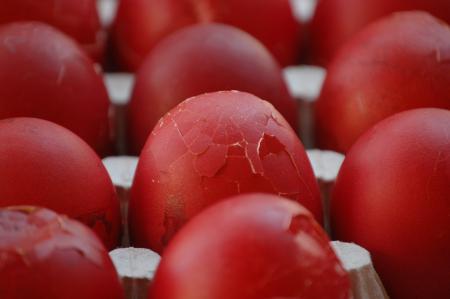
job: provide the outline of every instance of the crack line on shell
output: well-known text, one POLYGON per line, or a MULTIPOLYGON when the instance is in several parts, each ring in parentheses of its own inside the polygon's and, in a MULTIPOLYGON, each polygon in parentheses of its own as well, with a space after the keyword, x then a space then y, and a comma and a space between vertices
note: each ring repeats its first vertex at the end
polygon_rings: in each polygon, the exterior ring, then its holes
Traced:
POLYGON ((219 126, 220 123, 221 125, 223 118, 223 113, 220 113, 220 115, 217 122, 216 123, 215 128, 214 126, 214 130, 211 136, 211 140, 213 141, 216 136, 218 132, 219 126))
MULTIPOLYGON (((228 146, 236 145, 243 146, 245 157, 249 164, 253 174, 260 176, 270 183, 274 191, 278 193, 281 196, 294 196, 299 194, 299 192, 294 193, 290 192, 290 193, 283 192, 277 188, 271 180, 266 177, 262 160, 260 154, 261 146, 264 141, 266 135, 276 139, 283 145, 283 151, 289 158, 290 163, 294 167, 298 179, 306 189, 312 199, 313 195, 311 190, 300 174, 300 171, 291 153, 287 150, 286 145, 282 143, 276 136, 267 134, 266 132, 262 132, 257 144, 256 153, 257 158, 261 166, 262 171, 258 171, 254 161, 250 158, 249 151, 249 145, 254 143, 249 143, 244 139, 244 135, 242 131, 238 130, 243 140, 239 142, 231 144, 222 144, 228 146)), ((177 121, 171 116, 171 120, 181 139, 186 148, 186 152, 173 162, 171 163, 173 164, 188 153, 197 157, 207 152, 210 148, 211 144, 206 147, 205 150, 200 153, 195 153, 190 149, 190 145, 188 145, 181 131, 177 121)), ((266 126, 271 118, 276 125, 284 129, 286 129, 272 113, 269 115, 264 114, 266 126)), ((220 114, 219 119, 214 128, 212 135, 212 141, 217 134, 223 119, 223 114, 220 114)), ((227 164, 229 156, 225 154, 223 163, 217 169, 212 177, 221 171, 227 164)), ((206 176, 200 172, 194 164, 194 168, 197 174, 201 177, 210 177, 212 176, 206 176)), ((235 128, 240 128, 231 116, 229 120, 235 128)), ((179 107, 175 114, 177 114, 184 110, 179 107)), ((246 123, 248 116, 242 120, 246 123)), ((197 137, 191 142, 193 143, 200 137, 197 137)))
POLYGON ((289 157, 291 161, 291 162, 295 169, 297 174, 298 179, 302 182, 303 186, 305 187, 309 194, 311 199, 314 197, 312 191, 309 186, 305 181, 303 177, 300 172, 300 171, 293 158, 291 153, 289 153, 285 148, 285 151, 289 157))
MULTIPOLYGON (((252 160, 249 156, 248 148, 249 143, 247 142, 245 142, 245 156, 250 165, 251 169, 253 174, 258 175, 264 175, 264 168, 263 171, 261 173, 257 171, 253 161, 252 160)), ((258 148, 257 150, 257 155, 258 153, 258 148)))
MULTIPOLYGON (((276 139, 282 146, 283 144, 283 149, 282 151, 288 155, 290 161, 296 172, 297 176, 297 177, 302 184, 306 189, 308 192, 310 196, 310 198, 313 198, 313 194, 311 190, 304 180, 297 165, 296 164, 294 159, 291 153, 287 150, 286 145, 279 140, 275 135, 270 135, 263 132, 263 133, 259 140, 257 150, 258 156, 260 159, 261 165, 262 163, 260 151, 262 143, 265 139, 265 135, 266 136, 276 139)), ((275 191, 280 194, 293 194, 291 193, 285 193, 281 191, 272 184, 273 186, 275 191)), ((275 154, 273 153, 269 153, 273 155, 275 154)), ((264 175, 264 171, 262 175, 263 177, 264 175)), ((271 180, 267 180, 269 181, 272 183, 271 180)))

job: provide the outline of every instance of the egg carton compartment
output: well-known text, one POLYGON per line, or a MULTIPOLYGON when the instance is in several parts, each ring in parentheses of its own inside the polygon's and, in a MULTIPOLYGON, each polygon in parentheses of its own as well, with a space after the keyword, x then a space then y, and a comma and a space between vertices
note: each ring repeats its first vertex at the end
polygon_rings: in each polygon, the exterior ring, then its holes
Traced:
MULTIPOLYGON (((299 128, 295 128, 298 132, 304 146, 308 149, 314 148, 314 110, 315 102, 319 95, 326 73, 325 69, 317 66, 299 65, 301 66, 291 66, 284 69, 283 73, 287 86, 299 109, 299 128)), ((107 88, 112 105, 111 107, 112 113, 111 112, 113 126, 116 138, 116 149, 118 154, 122 155, 127 153, 126 142, 127 144, 126 129, 126 114, 127 106, 132 96, 132 91, 135 80, 135 75, 131 73, 106 73, 104 76, 104 81, 107 88)))
MULTIPOLYGON (((126 109, 132 95, 134 81, 134 75, 126 73, 109 73, 103 76, 111 99, 114 118, 112 119, 118 136, 117 148, 120 155, 103 158, 103 162, 111 177, 120 199, 123 224, 123 230, 122 247, 110 253, 124 284, 127 294, 127 298, 146 298, 147 291, 157 267, 160 257, 155 253, 147 249, 138 249, 130 247, 129 235, 127 230, 128 224, 127 220, 129 195, 138 162, 138 157, 124 155, 126 151, 126 109)), ((292 66, 284 69, 284 76, 291 94, 296 101, 300 112, 300 127, 299 134, 307 149, 307 153, 320 188, 325 216, 324 227, 329 233, 329 204, 331 191, 333 187, 340 167, 344 159, 343 155, 336 152, 314 149, 313 126, 314 104, 319 94, 326 72, 321 67, 303 66, 292 66)), ((355 244, 333 241, 332 245, 345 268, 350 274, 352 283, 353 297, 357 299, 388 298, 384 288, 374 268, 368 251, 355 244)))
MULTIPOLYGON (((146 298, 147 292, 155 273, 160 259, 157 254, 147 249, 140 249, 129 247, 129 242, 127 230, 127 209, 130 189, 138 161, 138 157, 122 156, 104 158, 103 162, 110 174, 120 198, 122 214, 124 220, 122 248, 111 251, 110 255, 122 280, 129 299, 136 298, 142 299, 146 298)), ((350 275, 354 299, 378 299, 389 298, 374 268, 368 251, 355 244, 333 241, 332 246, 343 265, 350 275)), ((329 194, 343 159, 342 155, 333 152, 314 150, 307 150, 308 155, 312 163, 315 174, 319 182, 324 202, 324 207, 328 207, 329 194)))
MULTIPOLYGON (((130 248, 119 248, 110 252, 110 256, 116 268, 125 290, 127 299, 147 299, 148 291, 155 274, 161 258, 158 254, 148 249, 136 248, 128 247, 130 248)), ((352 294, 354 299, 384 299, 388 297, 379 277, 374 268, 368 251, 361 247, 355 244, 336 241, 332 241, 331 245, 341 262, 345 270, 349 273, 352 286, 352 294)))

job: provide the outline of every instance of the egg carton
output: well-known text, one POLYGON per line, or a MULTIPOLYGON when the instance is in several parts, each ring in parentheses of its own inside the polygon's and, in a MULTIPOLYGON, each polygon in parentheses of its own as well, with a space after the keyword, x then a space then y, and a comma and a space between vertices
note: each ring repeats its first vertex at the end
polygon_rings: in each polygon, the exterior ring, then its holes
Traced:
MULTIPOLYGON (((329 204, 331 191, 333 187, 340 167, 344 159, 343 155, 337 152, 314 149, 313 126, 314 104, 319 94, 326 73, 324 69, 318 67, 304 66, 292 66, 284 69, 284 77, 291 94, 298 104, 300 115, 300 127, 299 134, 307 149, 307 154, 309 158, 319 185, 323 202, 325 219, 324 228, 329 232, 329 204)), ((103 158, 103 162, 111 177, 120 199, 123 222, 123 231, 122 248, 114 250, 110 254, 126 289, 128 299, 135 298, 146 298, 147 291, 156 270, 160 257, 155 253, 149 250, 129 247, 128 220, 127 222, 129 194, 138 162, 138 157, 121 155, 103 158)), ((388 297, 384 288, 372 264, 369 251, 355 244, 333 241, 331 244, 344 267, 350 274, 354 299, 383 299, 388 297)), ((114 123, 118 138, 117 147, 120 153, 125 153, 126 135, 125 124, 126 108, 132 95, 132 90, 135 79, 133 74, 121 73, 110 73, 104 75, 104 80, 107 87, 112 104, 114 123)))
MULTIPOLYGON (((149 286, 150 286, 161 258, 158 254, 148 249, 128 247, 130 248, 119 248, 110 252, 110 256, 115 266, 122 281, 126 294, 126 299, 147 299, 149 286)), ((332 240, 331 245, 347 272, 349 273, 352 285, 352 293, 354 299, 379 299, 388 298, 380 280, 372 264, 369 252, 356 244, 346 243, 332 240)))
MULTIPOLYGON (((149 287, 154 276, 161 257, 156 253, 148 249, 130 247, 128 228, 128 207, 129 195, 138 161, 138 157, 126 156, 126 109, 130 100, 135 79, 133 74, 127 73, 106 73, 104 79, 112 104, 113 123, 116 135, 116 147, 118 155, 104 158, 103 162, 110 175, 120 200, 123 223, 123 236, 121 242, 122 247, 111 251, 110 255, 122 280, 128 299, 146 299, 149 287)), ((284 69, 283 74, 289 90, 298 105, 300 121, 298 131, 301 139, 305 147, 320 188, 324 210, 324 229, 329 232, 329 204, 331 191, 333 187, 340 167, 344 159, 343 155, 339 153, 314 149, 314 106, 326 74, 323 68, 311 66, 291 66, 284 69)), ((373 266, 369 252, 356 244, 333 241, 331 245, 351 277, 353 299, 384 299, 388 297, 380 279, 373 266)), ((291 0, 295 16, 302 23, 307 23, 312 17, 317 0, 291 0)), ((104 28, 110 28, 117 10, 118 0, 98 0, 100 18, 104 28)))
MULTIPOLYGON (((312 17, 318 0, 290 0, 293 10, 294 15, 300 22, 305 23, 309 21, 312 17)), ((99 13, 100 20, 104 28, 108 28, 112 23, 117 10, 119 0, 97 0, 97 4, 99 13)))

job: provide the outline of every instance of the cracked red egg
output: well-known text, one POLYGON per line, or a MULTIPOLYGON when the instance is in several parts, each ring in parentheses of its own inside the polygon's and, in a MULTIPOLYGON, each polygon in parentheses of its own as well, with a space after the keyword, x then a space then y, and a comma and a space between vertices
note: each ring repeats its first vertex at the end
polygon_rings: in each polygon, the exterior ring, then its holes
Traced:
POLYGON ((331 64, 320 96, 316 104, 316 139, 320 147, 345 153, 359 136, 376 123, 389 116, 408 109, 431 107, 450 109, 450 29, 448 25, 424 12, 404 12, 391 15, 370 25, 351 40, 339 53, 331 64))
POLYGON ((59 124, 74 132, 83 139, 100 154, 103 155, 110 151, 111 141, 108 116, 110 103, 102 78, 91 61, 74 41, 55 29, 43 23, 31 22, 13 23, 0 27, 0 83, 0 119, 15 117, 34 117, 46 119, 59 124))
POLYGON ((238 90, 248 92, 272 103, 296 130, 298 115, 295 102, 290 96, 282 76, 282 71, 273 58, 260 42, 241 30, 227 25, 219 24, 203 24, 190 26, 169 36, 153 49, 139 71, 129 107, 128 120, 129 144, 133 153, 139 153, 152 129, 162 116, 182 101, 190 97, 204 93, 225 90, 238 90))
POLYGON ((326 65, 331 62, 342 46, 354 35, 368 24, 392 13, 400 11, 419 10, 426 11, 447 22, 450 22, 450 1, 446 0, 322 0, 318 2, 313 20, 310 26, 311 30, 310 37, 311 54, 315 63, 326 65))
POLYGON ((390 297, 399 299, 422 298, 450 298, 449 270, 450 266, 450 111, 442 109, 425 108, 402 112, 384 120, 365 133, 349 151, 338 175, 331 203, 332 229, 335 239, 357 243, 370 251, 376 269, 390 297))
POLYGON ((120 225, 119 203, 113 186, 109 176, 100 159, 90 147, 72 132, 58 125, 41 119, 23 118, 0 120, 0 207, 16 205, 33 205, 46 207, 81 221, 93 229, 110 250, 118 244, 120 225))
POLYGON ((0 209, 0 294, 2 299, 23 299, 27 298, 42 299, 124 299, 124 293, 118 276, 106 250, 94 234, 82 224, 46 209, 30 207, 12 207, 0 209))
POLYGON ((322 209, 318 186, 302 144, 291 127, 272 105, 250 94, 236 91, 225 91, 201 95, 185 100, 162 118, 149 137, 141 154, 132 188, 129 213, 131 238, 134 246, 145 247, 161 252, 181 226, 204 208, 224 198, 241 193, 256 192, 273 193, 299 202, 311 211, 320 224, 322 220, 322 209))
POLYGON ((114 26, 114 44, 121 64, 130 71, 138 69, 151 49, 164 37, 188 25, 213 22, 228 24, 239 28, 253 35, 265 45, 282 65, 294 64, 298 59, 298 55, 301 38, 301 25, 295 20, 289 0, 268 0, 262 1, 254 0, 126 0, 121 0, 114 26))
POLYGON ((97 61, 101 60, 103 55, 106 38, 106 34, 102 31, 96 5, 96 0, 2 0, 0 12, 0 24, 10 23, 20 21, 37 21, 46 23, 57 28, 78 42, 85 52, 93 59, 97 61))
POLYGON ((349 277, 333 251, 326 234, 310 213, 299 204, 274 195, 262 194, 247 194, 234 197, 216 204, 202 212, 182 228, 167 248, 160 263, 150 290, 150 298, 179 299, 185 298, 208 299, 231 299, 291 298, 314 299, 351 299, 349 277))

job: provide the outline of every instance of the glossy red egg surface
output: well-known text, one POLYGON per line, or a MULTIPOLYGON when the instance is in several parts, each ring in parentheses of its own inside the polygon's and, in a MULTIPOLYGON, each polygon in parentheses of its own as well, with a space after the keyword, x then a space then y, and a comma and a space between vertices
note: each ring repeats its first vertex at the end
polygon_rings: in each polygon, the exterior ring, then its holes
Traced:
POLYGON ((188 27, 177 32, 164 39, 150 54, 138 73, 137 78, 129 108, 128 119, 131 152, 139 153, 152 129, 162 116, 185 99, 204 93, 225 90, 237 90, 249 92, 272 103, 285 117, 293 127, 297 129, 297 120, 298 116, 295 102, 289 94, 285 83, 283 79, 281 70, 268 51, 255 39, 241 30, 230 26, 218 24, 202 24, 188 27))
POLYGON ((260 194, 245 194, 228 199, 207 209, 191 220, 173 239, 164 254, 151 288, 151 298, 163 298, 168 299, 187 298, 206 299, 210 298, 223 299, 233 298, 240 299, 282 298, 323 299, 339 299, 350 298, 350 283, 349 278, 330 246, 327 236, 311 214, 299 204, 274 195, 260 194))
POLYGON ((110 249, 116 246, 119 238, 120 222, 119 205, 114 188, 108 174, 101 161, 92 149, 84 142, 69 130, 44 120, 28 118, 16 118, 0 120, 0 206, 23 205, 30 205, 43 206, 77 219, 91 227, 110 249))
POLYGON ((429 14, 421 12, 406 12, 392 15, 372 24, 355 37, 343 48, 330 66, 321 94, 316 106, 316 135, 319 147, 346 152, 360 135, 377 122, 395 113, 414 108, 433 107, 450 109, 450 32, 449 27, 429 14))
POLYGON ((3 24, 20 21, 37 21, 46 23, 57 28, 77 41, 88 55, 95 60, 100 61, 103 54, 106 38, 106 34, 102 31, 97 10, 96 0, 2 0, 0 12, 0 24, 3 24))
POLYGON ((93 233, 82 224, 43 208, 22 207, 0 208, 0 294, 2 299, 23 299, 27 298, 42 299, 124 299, 124 293, 114 267, 105 248, 93 233))
POLYGON ((42 23, 28 22, 26 23, 14 23, 0 27, 0 83, 0 119, 14 117, 34 117, 46 119, 59 124, 71 130, 83 139, 100 154, 104 154, 109 150, 110 138, 108 112, 110 103, 101 75, 96 71, 92 62, 83 52, 76 43, 55 29, 42 23))
POLYGON ((191 98, 181 103, 163 118, 152 132, 141 154, 131 192, 130 209, 129 217, 131 238, 134 246, 145 247, 161 252, 178 229, 187 221, 206 207, 224 198, 241 193, 256 192, 267 192, 290 198, 301 203, 308 208, 320 223, 322 222, 322 209, 318 187, 312 169, 301 142, 285 120, 270 104, 250 94, 233 91, 206 94, 191 98))
POLYGON ((144 0, 121 0, 114 26, 114 40, 119 59, 124 67, 130 70, 137 70, 151 49, 164 37, 186 26, 198 23, 218 22, 238 27, 259 39, 283 65, 294 64, 297 60, 301 37, 300 25, 295 19, 290 5, 289 0, 266 0, 262 2, 258 0, 144 0))
POLYGON ((356 33, 370 23, 388 15, 394 12, 414 10, 421 10, 426 11, 443 20, 450 24, 450 1, 446 0, 319 0, 311 26, 311 31, 310 35, 311 43, 311 54, 315 63, 326 65, 331 62, 342 46, 356 33))
POLYGON ((338 176, 331 202, 332 228, 335 239, 354 242, 370 251, 376 268, 391 298, 407 299, 412 298, 450 298, 449 272, 450 266, 450 171, 450 110, 428 108, 408 111, 397 114, 381 122, 365 133, 349 151, 338 176))

